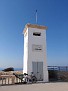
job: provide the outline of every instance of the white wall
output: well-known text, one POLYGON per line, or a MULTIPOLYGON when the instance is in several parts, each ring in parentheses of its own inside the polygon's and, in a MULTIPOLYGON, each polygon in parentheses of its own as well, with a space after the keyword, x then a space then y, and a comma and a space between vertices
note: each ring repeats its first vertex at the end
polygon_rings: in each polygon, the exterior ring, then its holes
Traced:
POLYGON ((45 80, 49 81, 48 80, 48 73, 47 69, 46 56, 46 31, 41 29, 29 28, 28 31, 29 36, 28 37, 28 42, 29 40, 28 46, 29 44, 28 49, 28 61, 29 59, 28 65, 28 69, 29 69, 28 73, 30 74, 31 71, 32 73, 32 61, 41 62, 41 61, 44 62, 43 65, 44 81, 45 80), (32 44, 35 44, 42 45, 42 49, 43 48, 41 52, 36 52, 34 51, 33 53, 32 48, 32 44), (33 36, 33 32, 41 32, 41 36, 33 36))
POLYGON ((28 54, 28 28, 27 30, 24 34, 24 55, 23 68, 23 73, 27 73, 27 66, 28 54))
POLYGON ((48 80, 48 73, 47 69, 46 56, 46 31, 41 29, 32 28, 28 28, 27 31, 27 35, 24 39, 24 69, 23 67, 24 70, 23 71, 29 74, 31 74, 32 70, 32 62, 35 61, 33 62, 37 61, 35 62, 41 62, 42 60, 43 64, 43 78, 46 83, 48 80), (32 51, 32 46, 33 44, 40 45, 42 45, 42 51, 38 52, 36 51, 32 51), (41 36, 33 36, 33 32, 41 32, 41 36))

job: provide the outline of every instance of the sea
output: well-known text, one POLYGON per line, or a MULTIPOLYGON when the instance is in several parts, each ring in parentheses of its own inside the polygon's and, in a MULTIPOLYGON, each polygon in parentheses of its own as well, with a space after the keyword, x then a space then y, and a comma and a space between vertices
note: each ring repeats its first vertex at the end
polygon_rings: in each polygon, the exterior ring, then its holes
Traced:
MULTIPOLYGON (((14 71, 19 71, 23 70, 23 68, 14 68, 14 71)), ((6 68, 0 68, 0 71, 4 70, 6 68)))
MULTIPOLYGON (((48 70, 57 70, 64 71, 68 71, 68 65, 67 67, 65 66, 61 67, 63 66, 60 66, 60 70, 58 66, 56 67, 48 67, 48 70)), ((23 68, 14 68, 14 71, 19 71, 23 70, 23 68)), ((0 71, 4 70, 6 68, 0 68, 0 71)))

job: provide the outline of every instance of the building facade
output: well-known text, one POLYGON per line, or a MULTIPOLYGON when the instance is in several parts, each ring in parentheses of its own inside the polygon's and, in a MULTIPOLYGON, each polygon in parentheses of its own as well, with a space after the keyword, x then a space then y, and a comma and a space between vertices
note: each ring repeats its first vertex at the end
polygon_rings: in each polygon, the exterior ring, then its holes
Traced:
POLYGON ((30 76, 31 72, 33 72, 35 76, 36 76, 38 81, 48 82, 48 73, 46 59, 46 31, 47 27, 46 26, 42 26, 33 24, 27 24, 24 29, 24 53, 23 68, 23 73, 28 73, 30 76))

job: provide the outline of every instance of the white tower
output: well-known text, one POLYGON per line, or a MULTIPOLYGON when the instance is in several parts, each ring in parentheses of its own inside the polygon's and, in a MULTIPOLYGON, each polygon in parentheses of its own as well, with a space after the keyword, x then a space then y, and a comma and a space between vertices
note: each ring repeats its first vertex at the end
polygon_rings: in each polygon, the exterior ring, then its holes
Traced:
POLYGON ((48 28, 46 26, 42 26, 33 24, 27 24, 24 29, 24 54, 23 69, 23 73, 28 73, 30 76, 31 72, 33 72, 35 76, 36 76, 38 81, 41 81, 48 82, 48 73, 46 59, 46 31, 44 31, 48 28))

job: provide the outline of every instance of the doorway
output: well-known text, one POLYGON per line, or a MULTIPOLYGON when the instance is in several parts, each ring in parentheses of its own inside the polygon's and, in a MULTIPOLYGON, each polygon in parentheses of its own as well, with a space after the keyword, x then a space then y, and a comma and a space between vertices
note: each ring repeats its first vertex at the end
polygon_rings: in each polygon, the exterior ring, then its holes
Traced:
POLYGON ((38 81, 43 81, 43 62, 32 62, 32 70, 38 81))

